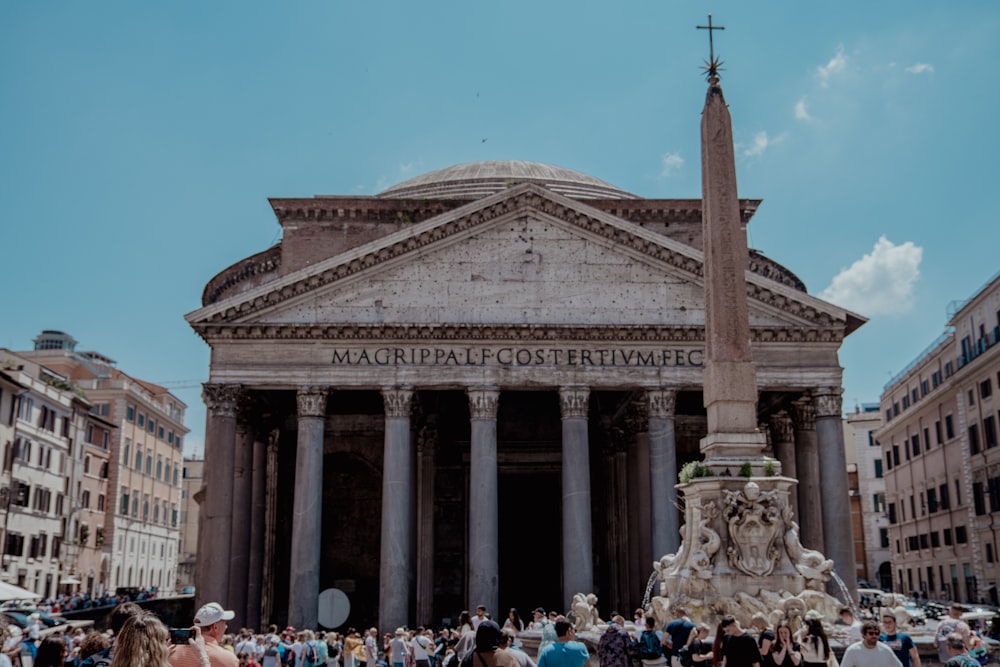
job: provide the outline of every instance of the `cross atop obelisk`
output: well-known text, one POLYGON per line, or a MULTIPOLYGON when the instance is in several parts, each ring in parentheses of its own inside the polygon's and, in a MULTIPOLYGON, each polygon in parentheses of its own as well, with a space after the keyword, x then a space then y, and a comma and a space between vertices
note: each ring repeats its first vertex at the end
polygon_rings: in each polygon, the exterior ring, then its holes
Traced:
MULTIPOLYGON (((757 428, 757 390, 752 355, 745 273, 748 266, 748 250, 745 229, 741 219, 737 187, 731 118, 719 83, 713 45, 710 41, 709 84, 701 126, 703 197, 703 224, 706 360, 704 370, 704 403, 707 411, 708 433, 701 445, 707 461, 723 459, 761 459, 766 438, 757 428)), ((722 28, 713 25, 709 16, 709 31, 722 28)))
POLYGON ((708 30, 710 46, 710 58, 706 63, 705 70, 710 81, 713 77, 718 79, 718 73, 721 69, 721 61, 717 61, 714 54, 714 30, 725 30, 725 26, 714 26, 712 22, 712 14, 708 13, 708 26, 696 26, 697 29, 703 29, 708 30))

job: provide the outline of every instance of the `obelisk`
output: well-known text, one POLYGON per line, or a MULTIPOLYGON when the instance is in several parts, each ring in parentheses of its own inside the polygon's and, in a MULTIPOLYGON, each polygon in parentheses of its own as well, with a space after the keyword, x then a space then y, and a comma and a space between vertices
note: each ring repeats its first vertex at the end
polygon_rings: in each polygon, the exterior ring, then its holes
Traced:
POLYGON ((748 251, 745 227, 741 220, 737 188, 731 119, 718 78, 718 64, 713 57, 708 66, 709 84, 701 125, 702 158, 706 360, 704 370, 704 402, 707 412, 707 437, 702 440, 701 448, 709 464, 762 458, 767 437, 757 429, 757 390, 752 355, 745 273, 748 265, 748 251))

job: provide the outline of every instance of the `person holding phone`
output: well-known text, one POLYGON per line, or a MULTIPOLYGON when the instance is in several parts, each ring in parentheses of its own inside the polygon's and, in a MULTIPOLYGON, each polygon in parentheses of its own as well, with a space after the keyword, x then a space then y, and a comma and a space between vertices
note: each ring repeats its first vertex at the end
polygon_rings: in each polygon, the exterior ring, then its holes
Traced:
POLYGON ((226 632, 228 623, 235 615, 234 611, 224 609, 219 603, 213 602, 200 607, 194 618, 194 634, 203 638, 207 662, 203 660, 196 647, 191 644, 175 644, 170 647, 169 664, 173 667, 238 667, 239 661, 235 654, 222 647, 221 642, 226 632))

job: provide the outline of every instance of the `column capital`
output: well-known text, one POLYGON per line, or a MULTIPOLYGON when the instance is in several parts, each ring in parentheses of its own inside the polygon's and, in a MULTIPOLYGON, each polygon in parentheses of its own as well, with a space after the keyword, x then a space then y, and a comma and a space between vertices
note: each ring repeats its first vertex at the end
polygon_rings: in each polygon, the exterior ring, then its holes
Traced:
POLYGON ((562 419, 573 418, 584 418, 588 417, 589 402, 589 387, 583 386, 567 386, 559 388, 561 412, 562 419))
POLYGON ((467 394, 469 399, 470 413, 471 419, 476 419, 495 420, 497 416, 498 404, 500 392, 498 388, 493 386, 486 386, 482 387, 471 387, 467 389, 467 394))
POLYGON ((646 389, 646 396, 649 416, 656 418, 665 418, 672 419, 675 413, 677 390, 670 388, 660 388, 656 389, 646 389))
POLYGON ((386 417, 409 417, 414 390, 409 386, 392 386, 382 388, 382 392, 386 417))
POLYGON ((771 415, 769 421, 769 428, 773 441, 778 442, 794 442, 794 426, 791 418, 786 411, 780 411, 771 415))
POLYGON ((839 386, 825 386, 813 390, 813 397, 816 410, 816 416, 821 418, 826 417, 837 417, 838 419, 842 417, 842 400, 843 388, 839 386))
POLYGON ((317 386, 302 386, 297 391, 296 397, 297 405, 297 417, 325 417, 328 392, 328 388, 317 386))
POLYGON ((791 406, 793 419, 796 427, 800 430, 815 430, 815 407, 811 395, 806 394, 792 402, 791 406))
POLYGON ((243 390, 242 384, 221 384, 203 383, 202 397, 208 409, 209 415, 213 417, 224 417, 235 418, 238 406, 243 390))

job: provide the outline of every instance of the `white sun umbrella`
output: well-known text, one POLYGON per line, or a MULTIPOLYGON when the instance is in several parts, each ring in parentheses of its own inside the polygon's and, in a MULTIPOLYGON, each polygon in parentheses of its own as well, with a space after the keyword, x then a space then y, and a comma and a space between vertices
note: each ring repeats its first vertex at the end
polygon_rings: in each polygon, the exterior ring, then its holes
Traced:
POLYGON ((0 581, 0 601, 23 600, 34 600, 42 597, 41 595, 15 585, 0 581))

